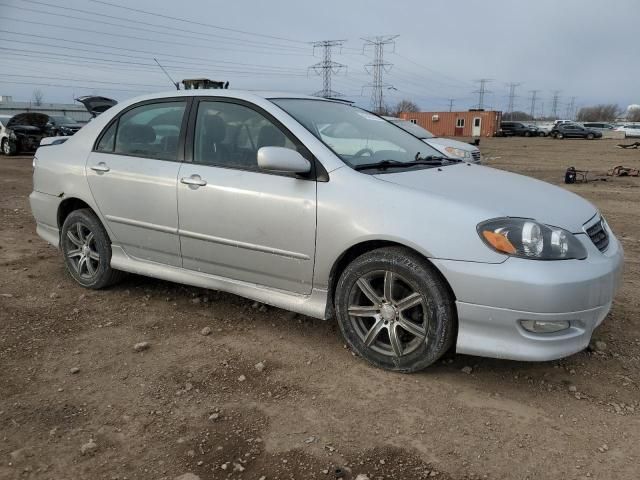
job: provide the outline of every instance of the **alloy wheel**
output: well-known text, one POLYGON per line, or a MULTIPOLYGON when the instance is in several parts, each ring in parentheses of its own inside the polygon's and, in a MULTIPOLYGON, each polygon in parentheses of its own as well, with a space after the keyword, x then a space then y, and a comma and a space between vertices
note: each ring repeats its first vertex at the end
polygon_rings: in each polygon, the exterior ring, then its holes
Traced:
POLYGON ((97 249, 95 235, 88 226, 80 222, 75 222, 67 231, 65 242, 65 253, 71 266, 80 277, 86 279, 91 279, 96 275, 100 262, 100 256, 97 249))
POLYGON ((399 357, 410 354, 417 349, 426 341, 429 331, 429 321, 427 303, 424 297, 412 287, 410 282, 397 273, 387 270, 379 270, 362 275, 353 286, 349 295, 348 314, 355 331, 366 347, 378 353, 392 357, 399 357))

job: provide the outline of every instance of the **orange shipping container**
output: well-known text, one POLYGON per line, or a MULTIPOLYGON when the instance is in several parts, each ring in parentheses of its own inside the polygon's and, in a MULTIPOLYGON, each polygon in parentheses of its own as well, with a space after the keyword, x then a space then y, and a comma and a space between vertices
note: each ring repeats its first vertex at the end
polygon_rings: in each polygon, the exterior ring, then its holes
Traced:
POLYGON ((449 137, 461 136, 468 137, 484 137, 495 136, 499 129, 500 125, 502 112, 496 111, 465 111, 461 112, 403 112, 399 117, 413 122, 428 130, 436 136, 449 137))

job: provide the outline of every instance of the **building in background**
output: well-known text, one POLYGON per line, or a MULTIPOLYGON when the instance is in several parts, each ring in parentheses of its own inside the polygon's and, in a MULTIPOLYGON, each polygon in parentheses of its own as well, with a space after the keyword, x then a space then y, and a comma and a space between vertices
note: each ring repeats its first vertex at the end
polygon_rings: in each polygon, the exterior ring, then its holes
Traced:
POLYGON ((461 136, 466 137, 484 137, 495 136, 500 127, 502 112, 496 111, 477 111, 471 110, 460 112, 405 112, 400 114, 401 118, 405 119, 417 124, 426 129, 436 136, 449 137, 461 136))
POLYGON ((15 102, 11 96, 0 95, 0 115, 6 115, 13 116, 20 113, 29 112, 37 112, 52 116, 67 116, 79 122, 83 123, 89 121, 91 116, 82 104, 71 104, 43 103, 40 105, 36 105, 32 102, 15 102))

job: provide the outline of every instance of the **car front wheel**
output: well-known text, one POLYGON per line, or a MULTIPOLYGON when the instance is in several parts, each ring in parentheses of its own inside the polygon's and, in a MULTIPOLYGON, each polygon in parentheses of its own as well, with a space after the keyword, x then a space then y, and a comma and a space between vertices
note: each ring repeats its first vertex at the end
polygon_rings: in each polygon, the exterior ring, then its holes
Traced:
POLYGON ((10 155, 14 155, 16 152, 15 144, 12 142, 7 138, 6 138, 2 140, 1 148, 3 154, 8 156, 10 155))
POLYGON ((454 344, 455 316, 452 297, 445 282, 432 265, 418 255, 406 249, 395 247, 387 247, 368 252, 357 258, 344 270, 338 282, 335 299, 336 314, 342 332, 350 348, 367 361, 380 368, 407 373, 424 369, 439 359, 454 344))
POLYGON ((595 137, 593 133, 588 133, 590 134, 587 134, 586 138, 590 140, 594 139, 594 137, 595 137))
POLYGON ((70 213, 64 221, 61 234, 61 248, 67 269, 76 282, 87 288, 98 289, 107 287, 117 282, 123 277, 124 273, 111 268, 111 243, 106 231, 95 214, 90 209, 80 209, 70 213))

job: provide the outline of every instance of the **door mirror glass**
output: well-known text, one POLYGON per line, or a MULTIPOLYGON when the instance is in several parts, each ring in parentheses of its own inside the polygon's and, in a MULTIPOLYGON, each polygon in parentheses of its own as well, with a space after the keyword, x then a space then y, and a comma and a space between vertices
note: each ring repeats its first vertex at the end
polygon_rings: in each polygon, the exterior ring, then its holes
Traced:
POLYGON ((257 155, 258 165, 260 169, 267 171, 283 173, 309 173, 311 169, 311 163, 298 152, 289 148, 269 146, 260 148, 257 155))

